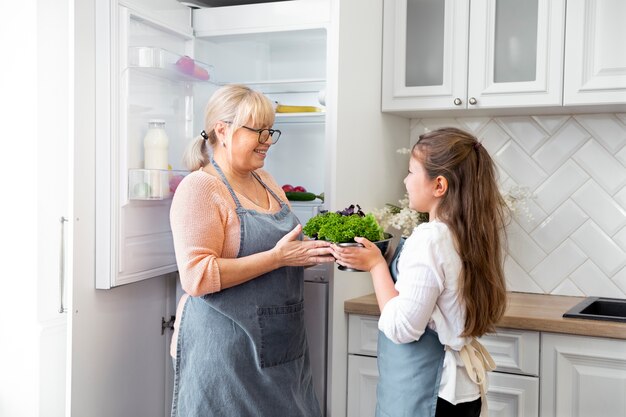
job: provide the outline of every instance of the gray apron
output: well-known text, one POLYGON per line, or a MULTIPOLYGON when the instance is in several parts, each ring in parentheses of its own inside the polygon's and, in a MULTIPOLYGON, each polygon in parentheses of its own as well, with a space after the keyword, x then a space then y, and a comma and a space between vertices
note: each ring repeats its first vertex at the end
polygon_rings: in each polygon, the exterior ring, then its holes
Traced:
MULTIPOLYGON (((378 360, 379 378, 377 388, 377 398, 376 417, 431 417, 435 416, 437 401, 445 351, 443 346, 439 341, 437 333, 427 327, 425 332, 418 341, 402 344, 396 344, 387 338, 384 333, 379 331, 378 344, 378 360)), ((405 239, 401 239, 390 264, 390 271, 395 283, 398 273, 397 264, 405 239)))
MULTIPOLYGON (((314 391, 304 324, 303 287, 303 267, 282 267, 262 275, 243 284, 200 297, 189 297, 184 305, 177 344, 177 349, 172 417, 246 417, 250 416, 319 417, 321 413, 314 391)), ((281 209, 278 213, 267 214, 243 208, 218 165, 211 160, 234 200, 241 227, 241 237, 238 258, 271 249, 288 232, 298 224, 298 220, 285 203, 254 174, 275 199, 280 202, 281 209)))

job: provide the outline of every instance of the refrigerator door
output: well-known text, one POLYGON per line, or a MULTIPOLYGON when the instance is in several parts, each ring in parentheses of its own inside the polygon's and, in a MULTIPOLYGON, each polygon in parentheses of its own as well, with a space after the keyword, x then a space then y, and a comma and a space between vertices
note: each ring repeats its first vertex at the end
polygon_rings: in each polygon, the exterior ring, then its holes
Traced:
POLYGON ((188 33, 154 19, 150 15, 128 7, 118 6, 112 15, 110 38, 100 37, 102 45, 96 50, 110 50, 109 61, 97 66, 97 82, 101 89, 97 103, 100 126, 96 131, 96 289, 107 289, 177 271, 169 219, 169 211, 176 184, 187 174, 182 165, 182 153, 194 134, 194 92, 201 83, 213 89, 213 67, 187 56, 193 48, 193 38, 190 26, 188 33), (145 169, 144 143, 150 120, 154 119, 163 120, 168 141, 168 161, 161 169, 145 169))

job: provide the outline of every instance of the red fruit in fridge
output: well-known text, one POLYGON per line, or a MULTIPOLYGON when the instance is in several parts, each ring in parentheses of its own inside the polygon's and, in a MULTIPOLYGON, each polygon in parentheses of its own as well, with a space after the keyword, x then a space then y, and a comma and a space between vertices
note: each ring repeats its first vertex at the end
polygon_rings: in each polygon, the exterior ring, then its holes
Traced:
POLYGON ((286 184, 282 186, 283 191, 286 192, 292 192, 294 191, 294 187, 293 186, 289 184, 286 184))
POLYGON ((306 192, 306 189, 302 186, 297 186, 293 188, 293 191, 296 192, 306 192))
POLYGON ((176 190, 178 186, 184 177, 183 175, 175 175, 169 179, 169 187, 171 192, 174 193, 176 190))
POLYGON ((193 71, 193 77, 194 77, 201 80, 208 80, 209 78, 209 74, 207 70, 198 65, 195 65, 193 71))
POLYGON ((176 67, 182 72, 189 75, 193 75, 194 73, 195 65, 196 67, 194 60, 188 56, 182 56, 176 63, 176 67))

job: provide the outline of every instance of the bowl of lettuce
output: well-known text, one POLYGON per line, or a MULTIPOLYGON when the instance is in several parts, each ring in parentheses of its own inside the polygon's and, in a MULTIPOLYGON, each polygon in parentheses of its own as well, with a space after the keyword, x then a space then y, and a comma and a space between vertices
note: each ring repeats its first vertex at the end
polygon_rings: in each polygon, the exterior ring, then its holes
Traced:
MULTIPOLYGON (((385 233, 372 213, 365 214, 361 209, 359 205, 351 205, 343 210, 334 212, 324 211, 310 219, 303 228, 303 233, 310 238, 329 241, 344 246, 362 246, 353 239, 356 237, 364 237, 377 245, 384 257, 389 247, 389 243, 393 237, 390 233, 385 233)), ((340 270, 357 271, 340 266, 338 266, 340 270)))

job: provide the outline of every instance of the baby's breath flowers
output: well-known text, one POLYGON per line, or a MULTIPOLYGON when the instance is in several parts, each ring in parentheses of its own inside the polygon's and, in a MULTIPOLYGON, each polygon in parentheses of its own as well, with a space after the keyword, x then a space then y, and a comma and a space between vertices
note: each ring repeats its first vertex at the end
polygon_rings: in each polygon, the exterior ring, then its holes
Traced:
POLYGON ((503 197, 507 205, 513 216, 524 215, 528 221, 534 220, 527 203, 531 199, 535 197, 528 187, 515 185, 509 188, 509 191, 503 194, 503 197))
POLYGON ((381 209, 376 209, 371 212, 384 230, 391 227, 400 231, 402 237, 407 237, 412 233, 413 229, 421 223, 428 221, 428 213, 421 213, 411 209, 408 206, 408 197, 405 193, 404 199, 399 200, 399 205, 387 204, 381 209))

